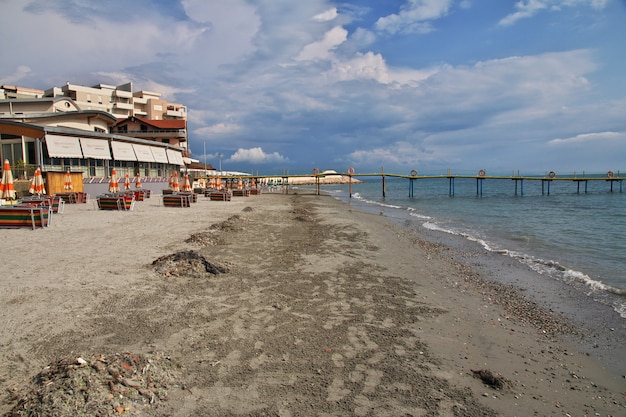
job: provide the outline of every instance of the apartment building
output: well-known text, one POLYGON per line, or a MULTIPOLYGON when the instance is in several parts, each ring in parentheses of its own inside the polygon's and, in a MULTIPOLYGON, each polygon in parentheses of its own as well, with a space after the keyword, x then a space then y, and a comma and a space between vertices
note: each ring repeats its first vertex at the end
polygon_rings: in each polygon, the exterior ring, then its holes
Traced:
POLYGON ((6 85, 0 86, 0 158, 25 166, 42 166, 43 170, 63 170, 82 171, 85 177, 107 176, 114 167, 145 176, 166 176, 171 170, 179 170, 188 160, 188 152, 185 105, 164 101, 159 93, 146 91, 133 92, 131 83, 115 86, 101 84, 91 87, 75 85, 68 82, 64 86, 41 90, 6 85))

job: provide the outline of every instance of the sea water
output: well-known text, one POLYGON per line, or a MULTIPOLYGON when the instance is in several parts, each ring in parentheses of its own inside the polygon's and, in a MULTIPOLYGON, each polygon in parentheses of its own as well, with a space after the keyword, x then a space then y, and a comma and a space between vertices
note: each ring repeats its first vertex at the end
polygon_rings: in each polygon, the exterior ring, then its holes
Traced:
POLYGON ((374 177, 352 185, 352 196, 348 185, 324 186, 323 191, 362 209, 405 220, 406 225, 458 236, 480 244, 484 249, 502 254, 524 264, 548 279, 560 280, 577 288, 596 301, 612 306, 622 317, 626 318, 626 191, 621 189, 621 184, 614 181, 612 192, 609 181, 590 181, 586 184, 573 181, 553 181, 549 183, 525 180, 522 187, 518 181, 516 195, 515 182, 510 179, 485 179, 480 183, 474 178, 455 178, 453 190, 447 177, 414 180, 411 198, 411 180, 404 178, 385 178, 385 196, 383 197, 382 179, 374 177))

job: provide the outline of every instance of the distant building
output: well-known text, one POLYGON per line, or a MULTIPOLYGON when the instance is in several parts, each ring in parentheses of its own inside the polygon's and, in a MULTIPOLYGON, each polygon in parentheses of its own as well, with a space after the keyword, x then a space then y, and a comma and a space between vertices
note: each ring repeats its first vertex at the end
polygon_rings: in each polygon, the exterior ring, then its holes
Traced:
POLYGON ((102 84, 92 87, 79 86, 68 83, 64 86, 41 90, 6 85, 0 86, 0 159, 8 159, 12 164, 30 167, 41 166, 44 171, 67 170, 83 172, 83 177, 107 177, 113 167, 148 177, 163 177, 191 162, 189 158, 187 138, 187 114, 185 106, 160 99, 160 93, 143 91, 133 92, 131 82, 116 87, 102 84))

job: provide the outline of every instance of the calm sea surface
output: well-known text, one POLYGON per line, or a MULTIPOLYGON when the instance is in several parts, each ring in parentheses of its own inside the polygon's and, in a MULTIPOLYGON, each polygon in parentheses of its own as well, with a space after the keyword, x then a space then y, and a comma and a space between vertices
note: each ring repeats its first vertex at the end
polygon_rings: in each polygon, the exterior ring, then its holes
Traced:
POLYGON ((612 193, 608 181, 588 181, 586 194, 584 183, 580 184, 580 193, 577 192, 577 183, 570 181, 552 181, 548 196, 546 184, 542 193, 541 181, 524 181, 522 197, 520 183, 515 196, 515 182, 509 179, 485 179, 482 184, 482 196, 477 196, 477 183, 475 179, 456 179, 454 183, 454 196, 449 196, 449 180, 445 178, 414 180, 413 198, 409 198, 410 180, 397 178, 386 178, 386 197, 382 197, 382 178, 371 178, 360 184, 353 184, 351 200, 348 185, 324 186, 323 191, 360 208, 411 221, 409 227, 421 227, 462 237, 480 244, 487 250, 501 253, 529 266, 547 279, 556 279, 577 287, 596 300, 611 306, 626 319, 626 188, 620 192, 620 183, 614 183, 612 193))

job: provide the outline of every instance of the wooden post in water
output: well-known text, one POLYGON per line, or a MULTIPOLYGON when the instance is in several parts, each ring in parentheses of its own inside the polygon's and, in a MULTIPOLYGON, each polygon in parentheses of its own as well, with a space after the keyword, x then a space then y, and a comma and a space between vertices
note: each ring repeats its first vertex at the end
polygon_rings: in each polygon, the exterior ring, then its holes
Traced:
POLYGON ((385 182, 384 167, 381 167, 382 179, 382 195, 384 199, 386 196, 386 186, 385 182))

